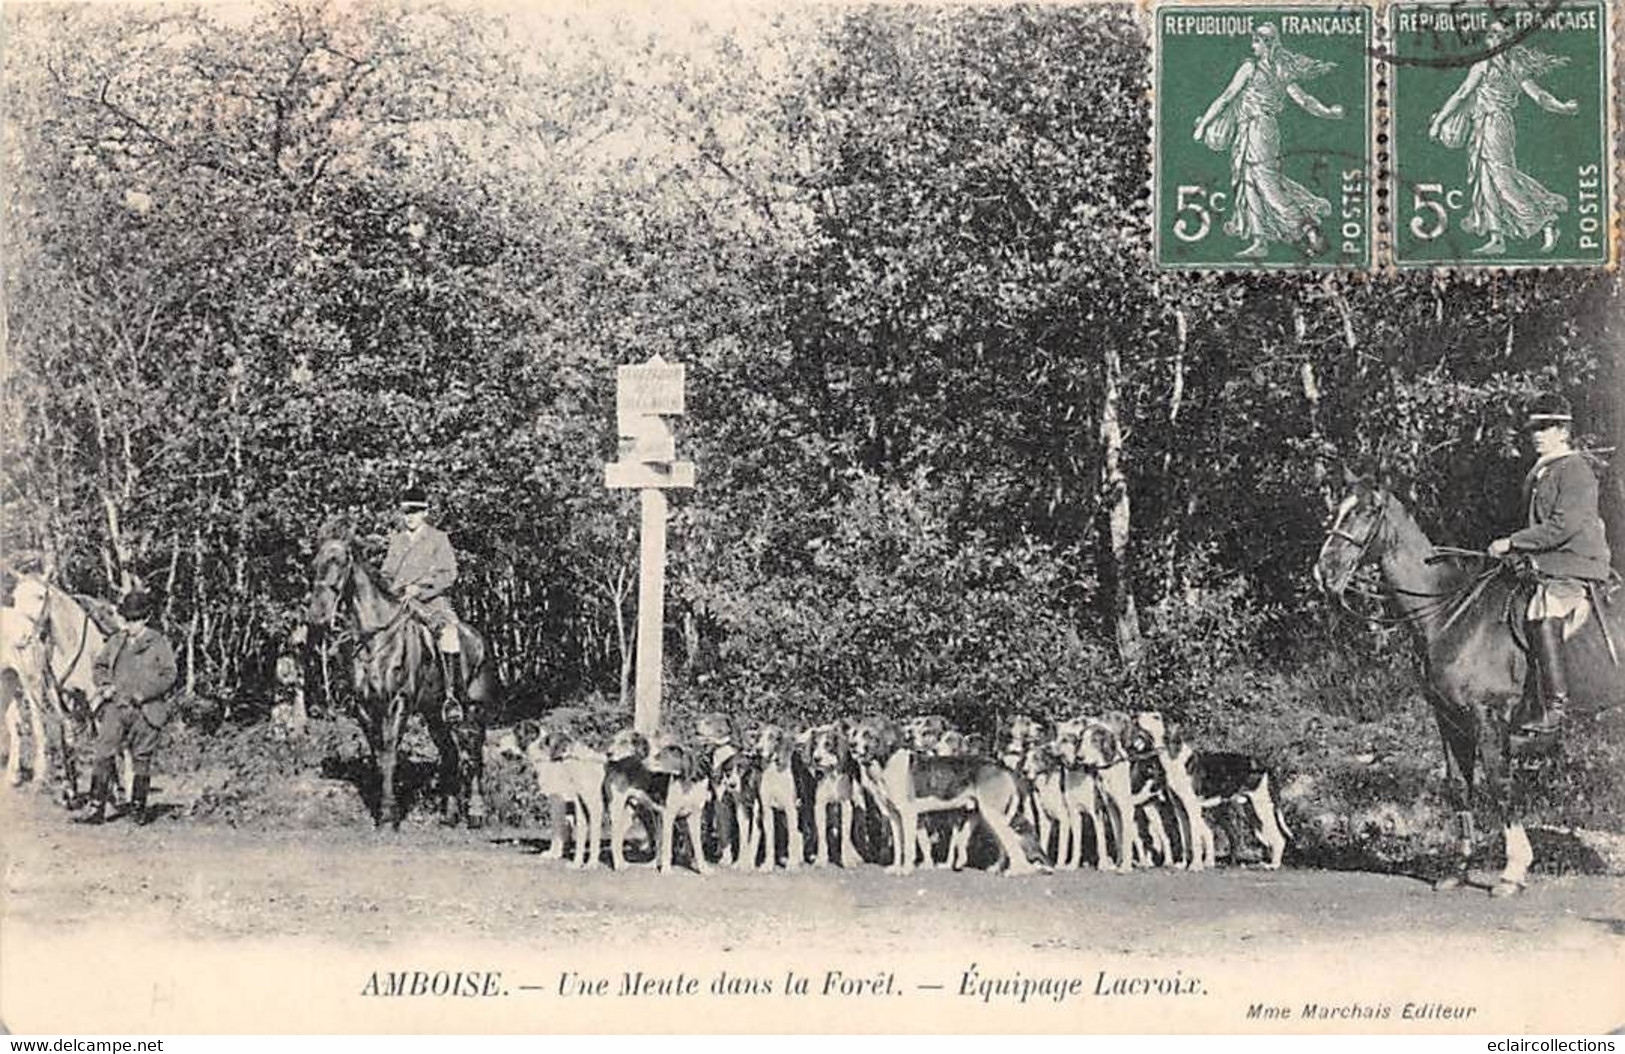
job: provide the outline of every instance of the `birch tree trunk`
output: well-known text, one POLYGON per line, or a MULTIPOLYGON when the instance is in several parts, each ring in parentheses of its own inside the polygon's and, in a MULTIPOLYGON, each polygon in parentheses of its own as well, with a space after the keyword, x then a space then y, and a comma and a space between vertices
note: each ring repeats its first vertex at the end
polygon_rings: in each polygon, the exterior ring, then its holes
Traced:
POLYGON ((185 642, 185 660, 186 664, 185 691, 188 696, 196 696, 199 647, 199 637, 205 599, 203 573, 204 551, 201 527, 194 524, 192 542, 192 567, 191 614, 188 624, 185 642))
MULTIPOLYGON (((247 370, 240 351, 233 345, 228 373, 228 398, 229 402, 231 481, 236 550, 233 555, 231 587, 232 620, 238 628, 245 649, 253 637, 248 599, 248 556, 250 528, 248 509, 248 491, 243 450, 243 433, 246 423, 242 409, 242 384, 247 370)), ((226 661, 228 668, 221 671, 221 677, 227 686, 225 716, 229 720, 242 678, 242 663, 240 655, 228 654, 226 661)))
POLYGON ((96 475, 96 487, 105 522, 106 536, 100 548, 104 574, 111 590, 120 598, 130 590, 128 563, 130 555, 122 527, 122 496, 127 496, 134 488, 134 466, 130 459, 129 436, 125 433, 123 446, 125 462, 124 471, 120 472, 115 465, 108 432, 108 423, 100 396, 92 389, 91 399, 98 453, 98 471, 96 475))
POLYGON ((1165 519, 1164 538, 1163 598, 1173 598, 1179 584, 1179 552, 1184 520, 1177 507, 1174 456, 1179 417, 1182 408, 1185 384, 1185 359, 1188 337, 1188 321, 1183 309, 1175 308, 1177 338, 1167 421, 1168 433, 1161 469, 1162 508, 1165 519))
POLYGON ((1131 536, 1131 507, 1126 475, 1122 468, 1123 439, 1119 411, 1122 376, 1121 355, 1114 346, 1105 348, 1105 367, 1099 439, 1102 451, 1101 488, 1101 515, 1104 520, 1098 533, 1100 557, 1099 562, 1102 594, 1113 628, 1120 659, 1129 666, 1137 662, 1142 649, 1142 639, 1129 565, 1129 551, 1131 536))

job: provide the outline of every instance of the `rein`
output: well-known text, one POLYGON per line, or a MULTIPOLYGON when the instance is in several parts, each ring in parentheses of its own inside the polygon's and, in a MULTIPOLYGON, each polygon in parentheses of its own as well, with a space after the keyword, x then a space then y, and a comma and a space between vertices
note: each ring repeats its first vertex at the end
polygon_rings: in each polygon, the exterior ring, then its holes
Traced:
POLYGON ((1348 602, 1346 594, 1351 592, 1368 599, 1379 601, 1386 601, 1389 597, 1382 592, 1355 588, 1346 589, 1339 594, 1340 606, 1349 614, 1370 624, 1386 626, 1412 625, 1426 621, 1443 612, 1450 612, 1442 628, 1448 628, 1471 604, 1491 581, 1500 574, 1502 568, 1498 565, 1478 574, 1470 581, 1454 590, 1438 593, 1433 593, 1410 590, 1395 586, 1388 587, 1390 594, 1428 600, 1413 610, 1397 615, 1373 615, 1358 611, 1348 602))
MULTIPOLYGON (((395 606, 395 611, 389 618, 370 630, 362 629, 359 618, 354 619, 354 628, 341 634, 367 644, 380 635, 395 628, 409 615, 425 621, 419 613, 419 606, 408 600, 391 597, 389 601, 395 606)), ((346 594, 353 594, 355 587, 356 562, 353 556, 346 552, 346 569, 343 588, 334 590, 336 600, 328 619, 329 631, 338 620, 338 613, 346 594)), ((387 595, 387 591, 379 590, 387 595)))
POLYGON ((54 624, 50 611, 53 588, 47 581, 45 585, 40 617, 28 619, 33 625, 35 638, 47 646, 43 672, 57 683, 65 681, 73 674, 84 655, 88 642, 88 628, 91 621, 88 609, 81 609, 81 623, 77 646, 65 669, 59 675, 53 667, 51 642, 53 637, 51 629, 54 624))
MULTIPOLYGON (((88 640, 88 628, 91 620, 88 609, 83 609, 81 615, 81 625, 79 631, 79 641, 73 656, 64 672, 59 676, 54 675, 59 682, 64 681, 71 676, 84 654, 88 640)), ((47 669, 51 666, 47 661, 47 669)))
MULTIPOLYGON (((1449 628, 1504 568, 1498 561, 1460 587, 1442 592, 1424 592, 1391 585, 1386 588, 1388 594, 1426 600, 1415 609, 1396 616, 1374 615, 1355 610, 1348 600, 1350 591, 1367 599, 1386 601, 1389 595, 1361 588, 1346 587, 1337 593, 1340 606, 1347 614, 1373 625, 1388 626, 1413 625, 1426 621, 1443 612, 1450 611, 1443 628, 1449 628)), ((1357 547, 1356 567, 1364 562, 1373 544, 1386 525, 1388 511, 1386 500, 1379 508, 1379 513, 1365 537, 1357 538, 1335 525, 1326 531, 1326 537, 1340 539, 1357 547)), ((1430 564, 1449 558, 1467 556, 1488 559, 1488 555, 1480 551, 1446 546, 1434 546, 1434 554, 1425 559, 1430 564)))
MULTIPOLYGON (((395 609, 387 619, 370 629, 362 628, 359 607, 360 601, 356 593, 356 574, 369 571, 345 546, 346 569, 338 586, 323 583, 316 587, 331 591, 335 598, 327 620, 328 633, 337 642, 351 641, 363 652, 371 652, 376 646, 378 638, 388 633, 401 630, 409 622, 424 638, 426 648, 432 653, 436 651, 434 623, 423 603, 413 598, 395 596, 368 575, 373 590, 395 609), (340 609, 345 606, 346 598, 350 599, 353 610, 348 627, 332 633, 340 618, 340 609)), ((482 649, 477 654, 477 661, 470 660, 465 650, 463 662, 473 662, 464 672, 470 684, 485 671, 491 660, 489 649, 482 649)))

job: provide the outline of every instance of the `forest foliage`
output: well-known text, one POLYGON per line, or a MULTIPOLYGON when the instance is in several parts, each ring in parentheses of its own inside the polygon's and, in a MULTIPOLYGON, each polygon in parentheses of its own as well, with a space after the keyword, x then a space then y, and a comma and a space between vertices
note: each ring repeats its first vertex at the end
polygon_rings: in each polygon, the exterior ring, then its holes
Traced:
MULTIPOLYGON (((614 457, 614 366, 658 354, 689 366, 678 448, 699 466, 699 487, 674 497, 666 645, 671 690, 686 705, 809 716, 838 711, 996 713, 1152 698, 1179 716, 1218 712, 1214 694, 1340 646, 1386 663, 1398 642, 1328 617, 1308 575, 1346 464, 1378 469, 1438 540, 1479 547, 1516 522, 1524 459, 1514 431, 1521 401, 1541 387, 1570 395, 1594 446, 1613 446, 1625 429, 1618 273, 1179 276, 1150 267, 1146 42, 1132 7, 673 9, 655 23, 632 7, 557 7, 519 15, 451 5, 344 5, 295 0, 244 7, 36 6, 5 11, 3 548, 40 553, 74 587, 112 597, 138 581, 157 591, 194 697, 263 708, 275 658, 302 614, 316 526, 343 510, 380 535, 408 482, 424 485, 461 555, 460 607, 490 638, 515 709, 625 692, 636 600, 636 498, 602 487, 602 463, 614 457)), ((1604 481, 1611 534, 1620 538, 1625 501, 1617 472, 1604 481)))

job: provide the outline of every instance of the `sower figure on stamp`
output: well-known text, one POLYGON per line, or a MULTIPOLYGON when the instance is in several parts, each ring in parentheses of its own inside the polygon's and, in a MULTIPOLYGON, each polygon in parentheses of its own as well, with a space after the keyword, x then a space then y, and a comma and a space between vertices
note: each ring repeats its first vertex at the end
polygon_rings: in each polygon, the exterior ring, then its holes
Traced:
POLYGON ((172 705, 165 698, 176 682, 177 668, 173 649, 163 635, 147 624, 154 607, 150 596, 139 589, 128 594, 118 606, 121 628, 109 638, 94 659, 93 676, 96 689, 92 704, 98 716, 90 806, 80 822, 96 824, 104 822, 116 774, 116 759, 122 747, 130 747, 134 775, 129 809, 136 823, 144 826, 150 819, 146 806, 150 787, 152 762, 172 705))
POLYGON ((1565 624, 1588 603, 1586 582, 1606 581, 1610 574, 1610 554, 1600 513, 1598 481, 1585 457, 1571 446, 1573 413, 1565 398, 1544 394, 1533 401, 1524 426, 1537 458, 1523 485, 1527 525, 1507 537, 1495 540, 1488 548, 1491 556, 1523 555, 1537 581, 1526 612, 1539 675, 1539 691, 1525 695, 1534 702, 1517 734, 1535 740, 1552 739, 1561 727, 1569 695, 1563 655, 1565 624))
POLYGON ((428 502, 423 490, 414 486, 404 491, 399 502, 406 527, 391 535, 381 572, 391 590, 405 601, 416 606, 436 634, 441 669, 446 687, 446 721, 455 725, 461 721, 466 699, 458 619, 448 592, 458 579, 458 561, 447 534, 427 522, 428 502))
POLYGON ((1263 23, 1253 33, 1251 46, 1255 58, 1243 62, 1224 91, 1215 99, 1195 124, 1194 137, 1215 151, 1231 150, 1233 215, 1224 228, 1228 234, 1250 240, 1236 255, 1247 259, 1267 256, 1270 241, 1303 244, 1316 255, 1325 245, 1317 223, 1332 212, 1331 203, 1285 175, 1282 170, 1282 147, 1278 118, 1288 99, 1316 118, 1340 120, 1345 112, 1341 105, 1325 105, 1305 91, 1298 82, 1320 76, 1334 69, 1336 64, 1307 57, 1282 47, 1276 26, 1263 23))
POLYGON ((1492 56, 1474 64, 1464 81, 1431 118, 1428 136, 1450 148, 1467 147, 1471 211, 1461 225, 1469 233, 1485 235, 1487 242, 1472 251, 1483 256, 1505 254, 1507 236, 1523 239, 1542 234, 1541 252, 1550 253, 1558 241, 1558 217, 1568 209, 1567 198, 1552 192, 1517 166, 1515 114, 1521 95, 1528 95, 1544 112, 1571 117, 1580 109, 1577 100, 1559 100, 1534 80, 1569 61, 1522 44, 1506 47, 1512 31, 1498 22, 1487 30, 1483 43, 1492 56))

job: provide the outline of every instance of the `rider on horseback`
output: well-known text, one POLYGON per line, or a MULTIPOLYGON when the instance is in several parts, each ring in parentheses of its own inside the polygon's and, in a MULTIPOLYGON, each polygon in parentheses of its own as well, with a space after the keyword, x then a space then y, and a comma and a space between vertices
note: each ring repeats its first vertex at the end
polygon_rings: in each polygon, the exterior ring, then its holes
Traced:
POLYGON ((1606 581, 1610 574, 1610 553, 1599 511, 1599 484, 1587 460, 1571 446, 1573 414, 1568 401, 1560 396, 1545 394, 1532 401, 1524 428, 1530 437, 1537 460, 1527 474, 1523 488, 1527 526, 1489 545, 1491 556, 1517 555, 1526 558, 1537 583, 1526 612, 1541 678, 1531 712, 1518 731, 1520 735, 1539 738, 1555 736, 1562 723, 1569 696, 1562 655, 1565 620, 1587 603, 1587 581, 1606 581))
POLYGON ((413 485, 404 491, 399 502, 406 528, 391 534, 381 572, 395 593, 416 607, 437 634, 440 663, 446 689, 448 720, 459 721, 466 694, 460 652, 459 621, 448 592, 459 577, 456 556, 447 534, 426 522, 429 505, 424 490, 413 485))

